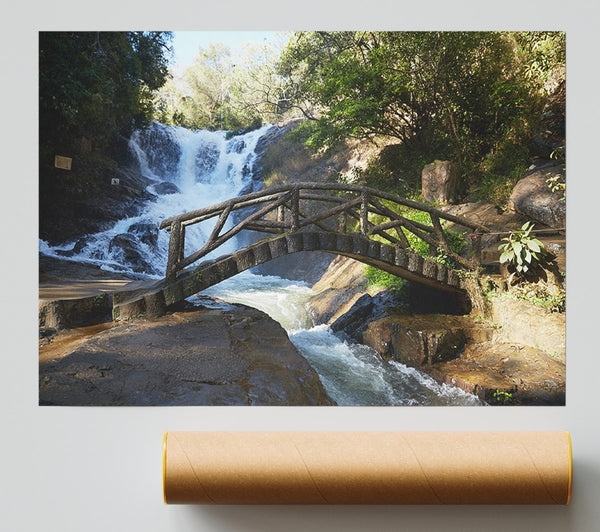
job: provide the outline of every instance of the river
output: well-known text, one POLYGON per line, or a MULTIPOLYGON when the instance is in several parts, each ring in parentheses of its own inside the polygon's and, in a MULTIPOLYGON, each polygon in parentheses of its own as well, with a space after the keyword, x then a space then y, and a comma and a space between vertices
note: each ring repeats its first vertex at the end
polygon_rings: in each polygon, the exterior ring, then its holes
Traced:
MULTIPOLYGON (((139 216, 126 218, 116 223, 111 229, 83 237, 70 259, 99 265, 105 270, 132 273, 142 277, 159 279, 165 271, 168 248, 168 234, 164 230, 157 234, 156 229, 162 219, 223 201, 260 186, 257 175, 255 148, 259 140, 273 126, 265 126, 252 132, 227 139, 226 132, 192 131, 182 128, 153 123, 147 131, 133 133, 129 147, 136 154, 143 174, 154 181, 149 190, 154 196, 139 216)), ((211 296, 232 303, 240 303, 263 310, 285 328, 291 341, 317 372, 330 397, 340 405, 481 405, 477 398, 454 387, 439 384, 429 377, 400 363, 384 361, 373 349, 339 338, 325 325, 313 326, 306 311, 306 304, 312 293, 308 284, 275 276, 265 276, 248 270, 207 290, 191 301, 211 296)), ((201 248, 214 226, 215 220, 209 220, 186 230, 186 255, 201 248)), ((74 242, 52 247, 40 240, 40 252, 56 257, 73 248, 74 242)), ((237 241, 233 239, 214 252, 215 256, 234 251, 237 241)))

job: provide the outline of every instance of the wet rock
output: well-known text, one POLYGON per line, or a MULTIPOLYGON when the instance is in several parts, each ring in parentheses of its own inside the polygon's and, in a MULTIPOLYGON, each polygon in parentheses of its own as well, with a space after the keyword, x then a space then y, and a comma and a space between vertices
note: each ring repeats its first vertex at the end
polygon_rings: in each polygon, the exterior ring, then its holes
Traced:
POLYGON ((242 152, 246 146, 245 142, 243 139, 234 137, 233 139, 229 141, 227 148, 227 153, 238 153, 238 154, 242 152))
POLYGON ((368 294, 364 294, 353 305, 350 310, 334 321, 331 325, 332 332, 343 332, 350 337, 359 342, 362 336, 362 331, 372 313, 374 306, 373 298, 368 294))
POLYGON ((140 222, 131 225, 128 230, 128 232, 137 236, 141 242, 143 242, 151 248, 154 249, 156 248, 158 240, 158 228, 156 224, 140 222))
POLYGON ((401 314, 408 311, 408 302, 396 291, 385 290, 371 296, 369 293, 362 295, 347 312, 335 320, 331 325, 332 332, 340 332, 356 341, 360 343, 363 341, 363 334, 368 327, 369 323, 393 314, 401 314))
POLYGON ((438 202, 441 204, 453 203, 457 198, 459 174, 457 167, 451 161, 436 161, 425 166, 422 172, 422 196, 425 201, 434 202, 438 202))
POLYGON ((333 405, 315 372, 293 346, 281 326, 260 311, 235 304, 227 310, 205 309, 175 314, 151 321, 142 321, 116 326, 77 342, 56 342, 40 348, 40 404, 60 405, 333 405))
POLYGON ((109 244, 109 253, 118 255, 125 264, 131 267, 132 270, 137 272, 154 273, 154 269, 142 256, 138 248, 138 242, 136 237, 129 233, 121 233, 112 238, 109 244))
POLYGON ((340 256, 336 256, 334 260, 330 263, 325 273, 318 282, 313 285, 314 294, 307 303, 307 308, 309 315, 315 324, 332 323, 350 309, 360 297, 367 293, 367 282, 364 272, 363 264, 355 260, 340 256))
POLYGON ((146 155, 147 163, 152 172, 156 175, 165 178, 171 178, 177 176, 179 162, 181 155, 181 149, 177 141, 173 139, 169 130, 166 126, 156 122, 152 122, 148 129, 136 131, 133 136, 134 139, 146 155))
POLYGON ((196 153, 195 164, 195 176, 198 181, 203 181, 203 178, 212 172, 216 166, 220 156, 220 149, 216 144, 212 143, 210 144, 202 145, 196 153))
POLYGON ((71 257, 79 253, 86 247, 88 240, 87 238, 81 238, 76 242, 71 250, 56 250, 57 254, 64 257, 71 257))
POLYGON ((163 195, 167 195, 181 193, 180 189, 173 182, 165 181, 158 184, 152 186, 152 190, 153 190, 155 194, 162 196, 163 195))
POLYGON ((383 356, 389 359, 397 360, 407 365, 419 368, 441 361, 456 358, 467 342, 468 333, 465 329, 474 327, 471 322, 463 317, 421 316, 389 316, 378 320, 370 322, 362 336, 363 343, 375 349, 383 356))
POLYGON ((563 193, 559 191, 553 192, 548 184, 548 177, 557 176, 563 183, 565 178, 565 171, 563 166, 559 165, 547 166, 534 169, 517 183, 512 192, 509 201, 509 208, 514 211, 540 222, 549 227, 564 228, 566 219, 566 203, 563 199, 563 193))

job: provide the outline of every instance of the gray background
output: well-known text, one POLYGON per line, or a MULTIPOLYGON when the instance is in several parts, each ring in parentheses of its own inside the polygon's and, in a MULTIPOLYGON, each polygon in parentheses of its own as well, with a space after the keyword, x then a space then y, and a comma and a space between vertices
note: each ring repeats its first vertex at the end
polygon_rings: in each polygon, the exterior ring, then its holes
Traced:
POLYGON ((380 530, 591 531, 600 529, 600 436, 597 407, 597 286, 591 278, 598 244, 593 224, 597 223, 599 180, 595 156, 598 145, 598 47, 595 41, 597 13, 591 2, 508 1, 485 4, 479 1, 415 2, 406 7, 395 1, 331 2, 308 0, 295 3, 226 1, 213 6, 202 2, 125 3, 111 0, 93 4, 61 1, 37 5, 28 0, 3 9, 5 29, 2 33, 2 193, 2 337, 0 385, 2 419, 0 492, 0 529, 10 531, 233 531, 380 530), (448 407, 318 408, 215 407, 151 408, 67 408, 37 407, 37 223, 36 214, 37 174, 37 34, 38 30, 223 29, 560 29, 568 31, 568 306, 567 407, 491 408, 448 407), (570 430, 573 438, 574 469, 573 503, 568 507, 420 507, 416 506, 350 507, 203 507, 163 506, 160 468, 163 430, 570 430))

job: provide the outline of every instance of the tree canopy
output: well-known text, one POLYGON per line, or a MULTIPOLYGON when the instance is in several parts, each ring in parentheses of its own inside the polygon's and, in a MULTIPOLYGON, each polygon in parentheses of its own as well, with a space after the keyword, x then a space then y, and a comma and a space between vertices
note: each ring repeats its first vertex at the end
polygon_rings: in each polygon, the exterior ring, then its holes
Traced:
POLYGON ((192 129, 231 130, 259 125, 263 123, 281 120, 286 110, 281 107, 281 96, 285 89, 286 80, 277 73, 276 67, 279 57, 281 44, 276 43, 246 43, 241 50, 233 51, 222 43, 211 43, 205 48, 201 48, 193 63, 180 75, 167 82, 157 93, 155 99, 156 119, 166 124, 183 126, 192 129))
POLYGON ((98 178, 98 171, 78 172, 91 159, 102 159, 119 136, 128 136, 136 129, 148 124, 153 115, 152 97, 154 92, 163 85, 168 75, 169 44, 172 34, 163 32, 39 32, 39 111, 40 185, 41 197, 45 200, 47 194, 51 197, 68 192, 72 193, 93 186, 98 178), (70 174, 54 169, 54 155, 76 157, 77 164, 70 174))
POLYGON ((296 32, 283 52, 278 68, 279 74, 287 81, 285 99, 289 108, 298 107, 309 120, 304 126, 307 143, 317 148, 330 147, 348 138, 386 137, 397 141, 429 162, 434 158, 450 158, 458 162, 466 172, 509 143, 522 145, 534 124, 544 89, 556 66, 564 64, 565 33, 555 32, 362 32, 296 32))

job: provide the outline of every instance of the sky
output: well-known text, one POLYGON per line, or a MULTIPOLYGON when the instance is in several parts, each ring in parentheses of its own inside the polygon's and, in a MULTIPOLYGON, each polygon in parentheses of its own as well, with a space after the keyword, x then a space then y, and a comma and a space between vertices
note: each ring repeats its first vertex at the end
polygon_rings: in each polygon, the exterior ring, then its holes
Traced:
POLYGON ((260 43, 269 41, 274 39, 278 32, 268 31, 175 31, 172 44, 174 49, 174 55, 173 66, 178 70, 191 65, 195 56, 198 55, 199 47, 206 48, 209 43, 222 42, 233 50, 244 42, 249 41, 260 43))

